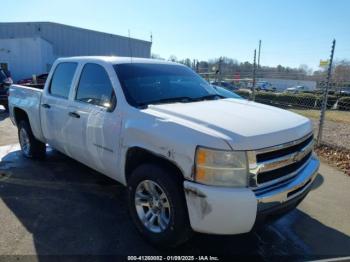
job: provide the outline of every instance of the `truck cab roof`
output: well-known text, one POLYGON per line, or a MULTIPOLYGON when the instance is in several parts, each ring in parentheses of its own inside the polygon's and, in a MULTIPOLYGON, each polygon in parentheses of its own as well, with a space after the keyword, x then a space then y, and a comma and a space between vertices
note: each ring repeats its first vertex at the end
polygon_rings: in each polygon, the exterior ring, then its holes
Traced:
POLYGON ((137 63, 143 63, 158 64, 181 65, 181 64, 173 62, 163 60, 146 58, 129 57, 107 56, 77 56, 75 57, 69 57, 59 58, 55 61, 60 62, 103 62, 113 64, 137 63))

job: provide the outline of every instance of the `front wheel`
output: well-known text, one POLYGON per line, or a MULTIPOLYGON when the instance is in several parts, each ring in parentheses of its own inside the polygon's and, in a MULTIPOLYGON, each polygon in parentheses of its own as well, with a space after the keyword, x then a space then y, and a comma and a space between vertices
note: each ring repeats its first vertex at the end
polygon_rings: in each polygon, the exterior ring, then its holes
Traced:
POLYGON ((189 223, 187 209, 184 194, 182 182, 179 175, 168 169, 154 164, 144 164, 135 169, 131 176, 128 185, 129 208, 132 219, 141 235, 153 244, 165 247, 174 247, 188 240, 192 233, 189 223))
POLYGON ((40 141, 35 138, 33 134, 30 126, 28 122, 29 121, 21 120, 18 126, 18 135, 21 148, 23 155, 28 158, 32 158, 41 159, 45 157, 46 149, 46 145, 40 141))

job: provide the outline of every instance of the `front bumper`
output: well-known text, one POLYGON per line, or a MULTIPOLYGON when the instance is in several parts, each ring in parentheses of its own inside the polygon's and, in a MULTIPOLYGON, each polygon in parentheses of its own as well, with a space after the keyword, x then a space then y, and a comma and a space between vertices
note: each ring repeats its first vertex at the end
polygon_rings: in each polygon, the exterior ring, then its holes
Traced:
POLYGON ((194 231, 213 234, 237 234, 249 232, 255 224, 267 217, 276 215, 293 209, 307 194, 310 190, 313 182, 317 175, 319 165, 319 161, 314 154, 307 165, 292 179, 269 188, 262 191, 254 191, 248 188, 230 188, 210 186, 200 184, 188 181, 184 181, 184 187, 188 210, 191 227, 194 231))

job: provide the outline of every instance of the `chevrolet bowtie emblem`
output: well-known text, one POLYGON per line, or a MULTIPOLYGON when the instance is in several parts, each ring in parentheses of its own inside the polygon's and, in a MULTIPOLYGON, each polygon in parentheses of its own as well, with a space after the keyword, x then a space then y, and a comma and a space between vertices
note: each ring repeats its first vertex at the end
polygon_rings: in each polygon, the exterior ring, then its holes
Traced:
POLYGON ((301 160, 304 155, 305 152, 303 151, 298 151, 298 153, 297 151, 293 157, 293 161, 296 162, 301 160))

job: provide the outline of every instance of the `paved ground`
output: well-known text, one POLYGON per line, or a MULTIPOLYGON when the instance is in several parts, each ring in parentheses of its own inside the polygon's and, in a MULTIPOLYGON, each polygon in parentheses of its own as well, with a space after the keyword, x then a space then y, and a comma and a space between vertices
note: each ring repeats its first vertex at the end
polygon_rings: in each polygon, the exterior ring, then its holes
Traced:
POLYGON ((0 105, 0 146, 2 145, 6 145, 16 143, 18 142, 17 135, 17 130, 13 125, 7 113, 6 113, 3 111, 0 105))
MULTIPOLYGON (((158 250, 150 246, 140 238, 129 218, 125 202, 124 189, 121 185, 50 149, 46 161, 35 161, 24 159, 19 151, 18 145, 0 147, 0 255, 24 255, 28 254, 51 255, 73 254, 106 255, 145 255, 166 254, 167 252, 158 250)), ((254 232, 245 235, 225 237, 201 235, 197 235, 184 246, 172 251, 173 254, 244 255, 254 255, 267 260, 276 255, 289 255, 296 259, 308 259, 350 256, 350 178, 323 163, 319 175, 315 181, 314 188, 298 208, 283 218, 254 232)), ((5 120, 0 121, 0 142, 11 141, 16 137, 15 129, 7 130, 9 137, 3 137, 5 120)))

